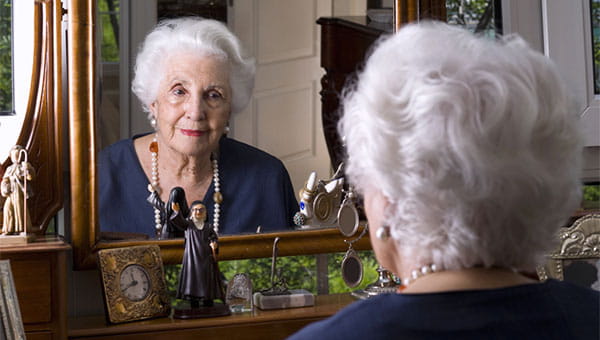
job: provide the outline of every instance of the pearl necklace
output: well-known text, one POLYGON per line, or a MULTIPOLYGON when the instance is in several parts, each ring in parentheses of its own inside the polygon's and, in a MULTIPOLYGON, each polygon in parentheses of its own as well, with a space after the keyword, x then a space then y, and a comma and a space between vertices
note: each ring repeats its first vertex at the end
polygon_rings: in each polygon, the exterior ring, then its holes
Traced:
MULTIPOLYGON (((223 197, 220 191, 220 182, 218 162, 217 157, 211 154, 211 158, 213 173, 213 181, 214 187, 213 202, 214 200, 213 209, 213 227, 218 236, 219 228, 219 222, 221 210, 221 205, 223 201, 223 197)), ((158 194, 160 194, 159 184, 158 161, 158 142, 155 134, 149 148, 151 155, 151 184, 156 189, 158 194)), ((154 213, 155 229, 159 235, 163 227, 161 221, 160 210, 154 207, 154 213)))
POLYGON ((411 271, 411 276, 402 280, 403 286, 407 286, 412 283, 419 278, 428 274, 435 273, 433 272, 438 272, 438 267, 434 264, 429 264, 431 265, 426 265, 421 267, 420 269, 416 269, 411 271))

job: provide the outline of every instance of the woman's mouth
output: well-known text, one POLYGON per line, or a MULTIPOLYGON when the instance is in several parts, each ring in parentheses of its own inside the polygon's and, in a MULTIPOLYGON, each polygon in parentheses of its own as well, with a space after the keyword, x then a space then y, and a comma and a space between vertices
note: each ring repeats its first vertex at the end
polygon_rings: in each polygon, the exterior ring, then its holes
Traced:
POLYGON ((188 136, 194 137, 198 137, 202 136, 206 133, 205 131, 189 129, 180 129, 183 135, 188 136))

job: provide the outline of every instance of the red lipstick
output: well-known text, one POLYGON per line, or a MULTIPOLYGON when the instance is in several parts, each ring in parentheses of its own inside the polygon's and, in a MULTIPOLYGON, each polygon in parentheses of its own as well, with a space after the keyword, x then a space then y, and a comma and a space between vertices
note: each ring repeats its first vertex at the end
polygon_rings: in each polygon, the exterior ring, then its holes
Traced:
POLYGON ((205 132, 198 130, 185 129, 181 129, 182 134, 186 136, 199 137, 205 134, 205 132))

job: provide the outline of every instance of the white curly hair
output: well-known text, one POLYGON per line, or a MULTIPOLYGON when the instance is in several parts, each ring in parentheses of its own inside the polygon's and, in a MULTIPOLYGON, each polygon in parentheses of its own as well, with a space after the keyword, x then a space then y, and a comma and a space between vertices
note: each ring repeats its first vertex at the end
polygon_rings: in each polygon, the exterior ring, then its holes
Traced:
POLYGON ((166 19, 157 24, 154 28, 146 37, 137 55, 132 84, 132 89, 142 104, 143 110, 149 113, 148 118, 152 118, 149 109, 150 105, 156 100, 159 84, 163 76, 165 66, 163 62, 168 56, 178 53, 193 51, 200 56, 209 56, 227 59, 229 66, 229 82, 232 90, 231 113, 242 111, 251 98, 254 85, 255 69, 255 62, 253 58, 245 54, 238 38, 222 23, 215 20, 198 17, 182 17, 173 19, 166 19))
POLYGON ((474 35, 464 29, 437 22, 425 22, 406 26, 397 33, 380 41, 368 59, 364 70, 343 95, 343 116, 338 127, 347 147, 346 173, 350 180, 362 194, 368 189, 378 189, 390 203, 383 216, 403 258, 408 258, 417 265, 435 264, 440 268, 450 270, 479 266, 531 271, 544 260, 543 256, 553 247, 557 230, 579 206, 581 194, 580 169, 582 144, 579 122, 573 103, 553 62, 528 46, 522 38, 513 35, 497 40, 474 35))

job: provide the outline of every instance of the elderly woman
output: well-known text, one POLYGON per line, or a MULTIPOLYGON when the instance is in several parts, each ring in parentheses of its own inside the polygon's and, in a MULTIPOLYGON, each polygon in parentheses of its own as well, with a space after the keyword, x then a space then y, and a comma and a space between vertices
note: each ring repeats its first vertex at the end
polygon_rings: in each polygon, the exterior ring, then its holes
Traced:
POLYGON ((154 132, 120 141, 100 153, 100 219, 101 231, 133 232, 154 236, 160 234, 166 219, 164 212, 147 202, 149 190, 158 192, 162 201, 167 202, 171 188, 182 187, 189 202, 197 200, 205 202, 210 221, 219 234, 233 234, 256 231, 259 225, 263 231, 282 229, 292 225, 293 215, 298 208, 289 176, 281 161, 263 151, 226 137, 230 116, 242 110, 250 100, 254 81, 255 61, 245 55, 237 38, 221 22, 194 17, 187 17, 162 21, 148 34, 138 54, 132 88, 147 112, 154 132))
POLYGON ((354 87, 345 95, 343 117, 338 127, 347 144, 347 176, 363 196, 373 249, 380 264, 403 279, 404 289, 395 294, 382 295, 353 304, 330 319, 310 326, 296 334, 292 339, 421 339, 425 338, 480 339, 599 339, 598 329, 600 295, 596 291, 553 280, 541 283, 522 273, 533 273, 553 246, 556 233, 580 203, 580 133, 578 122, 556 68, 551 61, 533 50, 518 36, 507 37, 498 42, 443 23, 422 23, 407 26, 377 46, 354 87))

